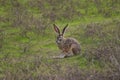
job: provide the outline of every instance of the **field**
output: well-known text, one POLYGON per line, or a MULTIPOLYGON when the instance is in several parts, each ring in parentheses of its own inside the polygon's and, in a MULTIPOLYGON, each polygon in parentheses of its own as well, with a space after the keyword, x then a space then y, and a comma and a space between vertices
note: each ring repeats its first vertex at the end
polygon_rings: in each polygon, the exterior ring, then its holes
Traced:
POLYGON ((120 80, 120 4, 119 0, 88 0, 90 1, 84 0, 43 0, 0 0, 0 80, 120 80), (70 24, 65 33, 65 37, 73 37, 77 39, 80 43, 81 47, 81 51, 80 55, 62 59, 53 59, 50 57, 58 55, 62 52, 58 48, 55 42, 56 38, 56 33, 54 32, 53 25, 54 23, 62 29, 66 24, 70 24))

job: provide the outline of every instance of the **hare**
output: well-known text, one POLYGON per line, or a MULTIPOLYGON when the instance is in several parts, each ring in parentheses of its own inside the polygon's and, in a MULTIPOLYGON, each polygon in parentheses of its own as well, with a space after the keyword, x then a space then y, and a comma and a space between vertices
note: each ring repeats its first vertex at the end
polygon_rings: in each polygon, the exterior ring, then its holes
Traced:
POLYGON ((56 42, 58 46, 59 49, 62 50, 62 54, 59 56, 55 56, 52 58, 64 58, 79 54, 81 50, 79 42, 75 39, 73 38, 65 38, 64 35, 65 31, 68 26, 68 24, 63 28, 62 33, 61 33, 59 28, 54 24, 53 24, 55 32, 58 34, 56 38, 56 42))

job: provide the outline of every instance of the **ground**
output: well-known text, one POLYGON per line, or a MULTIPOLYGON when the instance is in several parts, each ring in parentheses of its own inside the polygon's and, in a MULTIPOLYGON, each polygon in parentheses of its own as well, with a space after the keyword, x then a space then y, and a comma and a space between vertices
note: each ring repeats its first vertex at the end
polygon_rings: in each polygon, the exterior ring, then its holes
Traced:
POLYGON ((16 0, 12 1, 6 0, 7 1, 1 0, 0 5, 0 79, 3 80, 60 80, 115 80, 119 80, 120 78, 120 32, 119 34, 120 26, 120 16, 119 5, 120 1, 102 1, 94 0, 96 1, 91 0, 87 3, 86 0, 72 0, 67 2, 65 1, 46 0, 42 2, 39 0, 34 1, 32 0, 16 0), (61 30, 66 24, 70 24, 65 34, 65 37, 73 37, 77 39, 80 43, 81 47, 81 51, 80 55, 62 59, 50 59, 51 56, 59 55, 62 52, 58 48, 55 42, 56 35, 53 28, 53 23, 57 24, 61 30), (73 7, 69 6, 72 5, 73 7))

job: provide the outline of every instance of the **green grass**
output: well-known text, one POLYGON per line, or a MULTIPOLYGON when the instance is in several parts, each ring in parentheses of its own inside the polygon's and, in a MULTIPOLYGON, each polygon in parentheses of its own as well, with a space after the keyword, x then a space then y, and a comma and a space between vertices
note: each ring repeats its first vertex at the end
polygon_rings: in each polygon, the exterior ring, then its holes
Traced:
MULTIPOLYGON (((2 48, 2 53, 0 54, 0 58, 3 59, 4 59, 6 56, 7 60, 10 60, 10 61, 5 61, 1 63, 0 71, 3 72, 5 72, 6 70, 10 71, 14 71, 11 73, 15 74, 19 69, 27 70, 29 71, 25 73, 33 76, 35 76, 34 77, 40 74, 45 75, 43 76, 51 75, 51 71, 54 71, 53 75, 54 74, 58 74, 58 72, 54 70, 52 64, 55 65, 59 65, 61 71, 66 71, 67 67, 70 66, 74 67, 75 66, 79 67, 80 69, 91 70, 95 70, 100 71, 104 70, 104 67, 100 66, 102 65, 101 62, 100 62, 96 60, 90 63, 84 56, 76 56, 64 59, 57 59, 59 60, 53 59, 48 59, 49 56, 58 55, 59 55, 60 52, 55 42, 54 32, 52 30, 52 34, 53 35, 49 34, 42 36, 35 34, 37 33, 32 32, 28 32, 27 34, 30 38, 30 39, 25 37, 18 34, 20 31, 20 29, 12 28, 10 30, 10 28, 7 30, 5 30, 6 38, 4 41, 4 44, 2 48), (41 62, 39 64, 39 59, 36 59, 36 57, 31 57, 34 56, 38 56, 38 57, 42 56, 43 58, 42 60, 40 59, 41 62), (21 58, 23 59, 28 58, 23 63, 22 60, 17 60, 21 58), (36 71, 33 70, 33 72, 29 70, 31 70, 32 66, 36 71), (24 48, 27 47, 26 52, 24 52, 24 48), (40 66, 38 67, 38 69, 36 65, 40 66), (35 65, 32 63, 36 63, 35 65), (29 59, 30 61, 30 62, 28 61, 29 59), (35 60, 36 62, 33 61, 35 60), (12 60, 10 59, 14 59, 12 60), (15 59, 15 63, 14 61, 15 59), (25 57, 26 56, 28 57, 25 57)), ((84 36, 84 32, 83 30, 79 39, 76 35, 72 34, 73 37, 76 36, 80 43, 81 43, 82 49, 82 54, 85 54, 85 50, 86 52, 87 48, 96 47, 101 44, 102 39, 99 39, 101 38, 95 36, 89 37, 84 36)), ((76 22, 72 22, 69 31, 70 29, 74 30, 76 28, 72 26, 79 25, 81 25, 80 24, 76 22)), ((66 32, 66 36, 71 34, 70 32, 66 32)), ((3 77, 6 75, 3 73, 0 76, 3 77)), ((108 37, 108 40, 112 38, 113 37, 108 37)), ((82 26, 80 29, 84 30, 82 26)), ((25 72, 18 72, 22 74, 25 72)), ((60 24, 62 25, 61 22, 60 24)))
MULTIPOLYGON (((100 72, 106 70, 107 72, 108 63, 104 64, 102 61, 92 58, 91 60, 87 59, 92 56, 94 56, 90 53, 95 53, 94 49, 100 48, 98 47, 104 44, 108 44, 106 42, 110 43, 110 41, 115 40, 119 45, 120 41, 120 40, 116 40, 116 35, 118 35, 117 30, 119 30, 119 26, 120 16, 116 12, 112 12, 110 17, 107 17, 103 16, 102 12, 98 14, 98 10, 94 2, 87 3, 86 0, 81 0, 80 5, 73 8, 82 14, 80 16, 76 15, 71 17, 73 18, 72 19, 66 18, 62 14, 64 13, 64 9, 60 11, 56 10, 56 14, 58 16, 55 21, 47 20, 46 19, 50 17, 48 16, 50 11, 52 7, 53 9, 52 3, 47 3, 47 0, 44 4, 44 8, 43 9, 36 3, 30 5, 30 1, 28 0, 18 0, 19 6, 13 8, 26 8, 25 9, 29 15, 33 16, 33 18, 30 23, 34 25, 30 26, 34 29, 30 30, 26 30, 30 27, 26 28, 26 26, 22 22, 18 25, 13 27, 14 20, 11 20, 12 17, 14 17, 11 10, 13 7, 11 3, 6 1, 4 6, 0 5, 0 18, 4 19, 6 20, 0 21, 0 41, 1 39, 0 46, 0 58, 0 79, 2 79, 6 77, 10 79, 14 77, 19 78, 18 80, 23 79, 27 79, 31 76, 34 78, 39 76, 39 74, 42 78, 44 76, 48 76, 59 75, 65 77, 67 74, 66 73, 70 71, 74 73, 74 70, 77 70, 77 68, 80 70, 87 70, 88 72, 94 70, 100 72), (57 24, 60 28, 61 30, 68 22, 69 26, 65 34, 66 37, 75 37, 81 44, 82 52, 81 50, 81 55, 79 55, 67 58, 61 59, 52 59, 49 57, 53 56, 58 55, 62 52, 57 48, 57 46, 55 42, 56 35, 53 28, 53 23, 57 24), (40 18, 45 24, 48 22, 50 23, 46 29, 44 34, 42 34, 35 29, 34 28, 36 23, 32 23, 33 22, 38 21, 36 20, 40 18), (86 35, 87 32, 91 30, 92 29, 88 29, 88 26, 92 26, 93 31, 96 30, 95 34, 90 35, 86 35), (95 24, 99 23, 102 29, 103 30, 99 30, 99 27, 95 24), (85 10, 89 10, 86 14, 85 10), (89 9, 86 5, 90 6, 89 9), (99 31, 102 32, 100 35, 99 31), (48 9, 48 14, 47 12, 48 9), (46 11, 44 12, 41 11, 46 11), (61 18, 59 17, 62 16, 61 18)), ((107 6, 106 4, 110 2, 102 3, 100 4, 106 7, 107 6)), ((65 3, 63 4, 66 4, 62 7, 64 8, 70 6, 65 3)), ((107 10, 109 13, 109 8, 105 8, 107 13, 107 10)), ((77 4, 77 0, 76 0, 72 2, 77 4)), ((55 0, 56 5, 60 6, 62 6, 57 4, 55 0)), ((0 4, 4 4, 4 2, 1 2, 0 4)), ((22 15, 18 17, 23 17, 22 15)), ((84 75, 86 74, 83 71, 84 75)), ((52 11, 54 14, 55 12, 52 11)))

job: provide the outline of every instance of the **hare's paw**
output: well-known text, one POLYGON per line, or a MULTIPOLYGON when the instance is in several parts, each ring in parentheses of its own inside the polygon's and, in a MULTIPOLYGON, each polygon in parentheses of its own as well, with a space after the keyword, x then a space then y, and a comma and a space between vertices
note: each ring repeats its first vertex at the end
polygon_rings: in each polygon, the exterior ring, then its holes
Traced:
POLYGON ((62 54, 58 56, 54 56, 51 58, 58 59, 65 58, 67 56, 63 54, 62 54))
POLYGON ((68 57, 74 56, 74 54, 73 53, 69 53, 67 54, 66 54, 65 58, 68 57))

